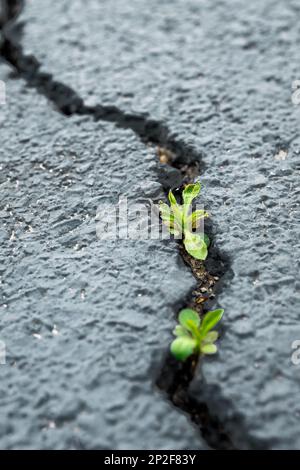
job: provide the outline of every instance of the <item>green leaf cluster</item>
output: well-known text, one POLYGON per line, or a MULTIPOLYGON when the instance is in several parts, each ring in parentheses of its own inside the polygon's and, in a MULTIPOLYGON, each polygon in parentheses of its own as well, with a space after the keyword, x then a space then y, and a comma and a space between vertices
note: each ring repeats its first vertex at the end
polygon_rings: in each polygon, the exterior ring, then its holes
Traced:
POLYGON ((211 331, 217 323, 221 320, 224 311, 223 309, 219 309, 207 312, 201 320, 197 312, 191 309, 183 309, 179 314, 179 323, 175 328, 173 332, 176 338, 171 345, 171 351, 176 359, 183 361, 193 354, 199 355, 202 354, 213 354, 217 352, 217 346, 214 344, 218 337, 218 331, 211 331))
POLYGON ((197 228, 203 218, 208 217, 208 213, 203 210, 197 210, 192 213, 192 201, 197 197, 201 190, 201 186, 199 182, 192 184, 188 184, 184 189, 182 193, 183 205, 178 204, 171 189, 168 196, 170 205, 160 202, 160 212, 163 223, 166 225, 171 234, 177 237, 183 237, 183 241, 186 251, 195 258, 201 260, 205 260, 207 256, 207 249, 209 244, 209 240, 207 236, 202 234, 194 233, 193 230, 197 228))

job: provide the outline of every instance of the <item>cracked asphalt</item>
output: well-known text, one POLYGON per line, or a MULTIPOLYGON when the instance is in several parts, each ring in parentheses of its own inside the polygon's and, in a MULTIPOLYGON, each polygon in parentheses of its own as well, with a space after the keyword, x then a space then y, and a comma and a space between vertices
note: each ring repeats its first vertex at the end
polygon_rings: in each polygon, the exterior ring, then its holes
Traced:
MULTIPOLYGON (((299 267, 299 239, 300 105, 292 102, 292 83, 300 78, 299 61, 300 29, 300 6, 296 0, 230 1, 187 0, 71 1, 35 0, 27 3, 18 20, 24 29, 7 28, 7 35, 22 45, 24 54, 32 54, 42 64, 40 70, 74 90, 88 106, 116 106, 121 112, 163 122, 173 140, 181 142, 185 159, 191 151, 201 161, 202 200, 211 214, 214 245, 230 264, 217 289, 216 304, 225 309, 218 356, 204 360, 190 387, 190 395, 205 403, 220 419, 236 448, 300 449, 299 408, 300 368, 291 361, 293 341, 300 339, 299 316, 300 290, 299 267)), ((0 340, 6 342, 7 362, 0 366, 0 446, 7 449, 18 448, 204 449, 208 446, 185 414, 172 407, 154 385, 171 337, 176 314, 195 285, 191 272, 182 262, 175 243, 152 240, 146 243, 127 240, 102 242, 96 237, 95 214, 100 203, 116 203, 120 194, 136 200, 164 198, 156 150, 142 142, 134 129, 120 129, 115 122, 93 121, 92 117, 75 115, 67 118, 37 88, 31 87, 5 64, 0 65, 0 79, 6 83, 6 105, 0 105, 1 222, 1 289, 0 340)))

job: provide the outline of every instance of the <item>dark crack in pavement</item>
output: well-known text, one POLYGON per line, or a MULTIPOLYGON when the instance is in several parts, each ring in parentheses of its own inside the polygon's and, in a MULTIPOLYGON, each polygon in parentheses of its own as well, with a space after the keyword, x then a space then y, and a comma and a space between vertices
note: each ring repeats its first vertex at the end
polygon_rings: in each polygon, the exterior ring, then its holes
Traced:
MULTIPOLYGON (((10 8, 2 8, 0 17, 6 33, 1 35, 1 54, 14 69, 15 74, 41 95, 36 103, 41 121, 47 118, 50 124, 36 129, 36 135, 60 134, 55 146, 57 162, 50 158, 54 143, 44 144, 30 134, 18 137, 21 145, 12 152, 9 143, 13 138, 13 130, 25 123, 25 113, 36 98, 32 93, 21 103, 14 102, 15 118, 5 114, 3 148, 6 179, 3 185, 18 185, 21 178, 14 164, 18 154, 33 153, 29 162, 16 160, 30 176, 27 192, 34 195, 36 180, 29 170, 40 165, 52 172, 66 192, 61 194, 62 201, 78 179, 63 168, 58 152, 66 153, 68 147, 81 156, 80 166, 87 158, 81 143, 86 140, 92 165, 81 185, 87 194, 99 159, 106 168, 111 156, 93 153, 95 133, 110 148, 110 139, 114 139, 119 159, 124 151, 121 172, 129 192, 133 182, 151 179, 148 191, 137 187, 133 194, 154 199, 170 187, 179 187, 199 173, 204 186, 203 201, 212 214, 212 225, 208 227, 214 243, 207 270, 220 278, 214 292, 225 311, 219 356, 204 362, 201 371, 179 366, 167 357, 158 382, 175 405, 190 415, 211 447, 266 448, 299 448, 297 396, 300 384, 296 366, 291 363, 291 344, 297 338, 299 301, 299 198, 297 187, 299 176, 299 108, 291 100, 292 81, 298 78, 299 6, 295 0, 245 3, 235 0, 229 10, 225 0, 205 1, 200 5, 195 0, 166 2, 117 1, 113 9, 110 2, 91 0, 83 9, 80 0, 55 2, 45 1, 41 4, 32 2, 21 12, 22 1, 9 2, 10 8), (164 161, 155 163, 158 147, 175 156, 171 166, 164 161), (44 96, 69 120, 56 117, 44 106, 44 96), (131 131, 144 143, 135 143, 131 131), (225 271, 219 264, 220 258, 225 260, 225 271), (21 19, 7 23, 18 14, 21 19)), ((140 377, 131 377, 131 367, 117 365, 116 358, 100 367, 107 380, 100 388, 96 379, 90 386, 91 410, 83 392, 85 383, 82 374, 78 374, 79 397, 72 410, 64 417, 54 408, 55 398, 45 392, 46 373, 40 384, 36 415, 31 429, 27 427, 32 404, 27 393, 21 398, 15 389, 16 379, 24 382, 26 375, 7 379, 17 403, 25 402, 26 425, 15 431, 20 418, 5 394, 3 424, 6 447, 30 447, 30 435, 41 447, 79 444, 84 447, 151 445, 204 448, 196 427, 188 426, 184 416, 174 410, 166 417, 166 404, 150 392, 149 377, 157 374, 161 363, 157 353, 169 340, 174 319, 173 312, 197 297, 197 287, 186 266, 174 257, 175 244, 149 247, 149 255, 157 252, 160 270, 151 264, 151 283, 141 271, 138 286, 151 286, 156 293, 159 275, 170 269, 163 290, 165 304, 155 296, 151 298, 152 316, 165 311, 165 340, 148 324, 149 348, 145 350, 137 337, 133 349, 140 362, 140 377), (123 385, 115 397, 126 402, 101 412, 95 404, 94 393, 107 394, 113 383, 123 385), (130 421, 119 418, 128 410, 129 396, 141 403, 130 411, 130 421), (154 416, 147 414, 148 424, 138 422, 144 408, 152 410, 154 416), (107 424, 102 443, 97 433, 101 420, 107 424), (161 417, 165 426, 156 436, 157 416, 161 417), (13 424, 5 417, 5 413, 17 415, 13 424), (179 416, 183 419, 177 431, 173 424, 179 416), (110 377, 112 364, 119 380, 110 377), (36 439, 41 428, 49 430, 36 439), (121 382, 125 369, 128 380, 121 382), (147 436, 140 435, 147 427, 147 436)), ((9 240, 6 258, 13 265, 20 254, 14 245, 22 231, 31 233, 31 218, 10 198, 5 207, 5 217, 16 217, 7 235, 7 224, 2 231, 3 240, 9 240)), ((30 321, 29 303, 20 317, 25 328, 38 336, 41 318, 64 321, 71 304, 61 290, 62 303, 53 311, 45 300, 42 316, 36 312, 30 321)), ((68 237, 68 231, 82 226, 82 220, 67 221, 58 213, 62 226, 55 227, 50 245, 56 259, 62 256, 55 244, 55 237, 68 237)), ((45 284, 32 290, 8 267, 8 271, 19 288, 21 298, 43 299, 45 284)), ((78 246, 84 249, 92 244, 95 259, 101 255, 90 231, 78 244, 79 233, 61 241, 63 247, 78 246)), ((11 322, 10 303, 18 314, 25 306, 14 292, 6 287, 6 320, 11 322)), ((97 191, 103 197, 100 186, 90 199, 84 201, 79 213, 89 213, 96 209, 97 191)), ((97 287, 97 266, 75 264, 84 280, 90 272, 97 287)), ((88 304, 94 322, 98 323, 96 311, 106 309, 101 296, 88 304)), ((118 163, 114 160, 106 176, 102 168, 101 177, 118 184, 118 163)), ((19 362, 29 375, 23 353, 15 346, 12 364, 19 362)), ((79 337, 100 346, 95 331, 87 330, 79 337)), ((118 250, 129 261, 137 246, 118 250)), ((73 394, 70 389, 64 398, 66 410, 71 408, 73 394)), ((33 284, 45 276, 43 270, 28 277, 33 284)), ((74 304, 77 329, 81 324, 79 313, 88 315, 74 304)), ((20 95, 21 89, 9 77, 8 85, 20 95)), ((78 209, 71 200, 68 208, 71 218, 78 209)), ((51 189, 47 178, 41 181, 45 194, 51 189)), ((85 363, 91 365, 88 349, 84 349, 85 363)), ((42 214, 54 209, 50 199, 42 214)), ((73 262, 61 268, 70 275, 73 262)), ((66 349, 59 349, 67 365, 66 349)), ((89 286, 80 286, 84 298, 89 286)), ((17 330, 16 337, 21 345, 24 340, 17 330)), ((110 322, 102 324, 107 336, 110 322)), ((126 314, 130 306, 129 301, 122 309, 126 314)), ((54 393, 61 399, 59 387, 54 393)), ((142 249, 141 260, 147 256, 142 249)))

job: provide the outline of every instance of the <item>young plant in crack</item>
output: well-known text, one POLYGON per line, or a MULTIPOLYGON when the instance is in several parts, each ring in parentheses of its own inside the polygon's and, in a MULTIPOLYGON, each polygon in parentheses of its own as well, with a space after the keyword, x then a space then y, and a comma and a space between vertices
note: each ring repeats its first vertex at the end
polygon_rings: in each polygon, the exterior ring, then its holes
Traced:
POLYGON ((184 361, 191 355, 212 354, 217 353, 217 346, 214 344, 218 337, 218 331, 211 331, 217 323, 221 320, 224 311, 223 309, 219 309, 207 312, 201 320, 197 312, 191 309, 183 309, 179 314, 179 325, 176 326, 173 332, 173 334, 178 337, 171 343, 171 351, 177 360, 184 361))
POLYGON ((201 260, 205 260, 207 256, 207 250, 209 243, 208 237, 202 233, 195 233, 201 222, 209 214, 204 210, 196 210, 192 213, 192 201, 197 197, 200 192, 201 186, 199 182, 194 184, 188 184, 184 189, 182 193, 183 205, 178 204, 172 191, 170 190, 168 195, 170 206, 167 204, 161 201, 159 207, 162 220, 167 227, 171 234, 178 238, 183 238, 183 243, 186 250, 192 257, 201 260))

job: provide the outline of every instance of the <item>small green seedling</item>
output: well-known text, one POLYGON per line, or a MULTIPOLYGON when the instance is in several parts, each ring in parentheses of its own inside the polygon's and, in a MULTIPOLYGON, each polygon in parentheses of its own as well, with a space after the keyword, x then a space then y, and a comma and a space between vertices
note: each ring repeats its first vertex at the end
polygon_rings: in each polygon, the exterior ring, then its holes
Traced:
POLYGON ((160 212, 163 223, 167 226, 169 231, 177 238, 181 238, 183 235, 183 241, 186 251, 193 257, 200 260, 205 260, 207 256, 207 248, 209 244, 209 239, 205 234, 195 233, 192 231, 199 226, 202 219, 209 216, 205 210, 197 210, 192 213, 192 202, 196 196, 200 193, 201 186, 199 182, 195 184, 188 184, 184 189, 182 193, 183 203, 182 205, 178 204, 172 191, 170 189, 168 197, 170 202, 170 207, 166 203, 160 202, 160 212))
POLYGON ((175 358, 181 361, 183 361, 193 354, 197 355, 204 354, 213 354, 217 352, 217 346, 214 344, 218 337, 218 331, 211 331, 214 327, 222 318, 224 310, 220 309, 210 311, 204 315, 202 321, 197 313, 197 312, 191 309, 183 309, 179 314, 179 325, 176 326, 173 333, 177 338, 171 343, 171 351, 175 358))

